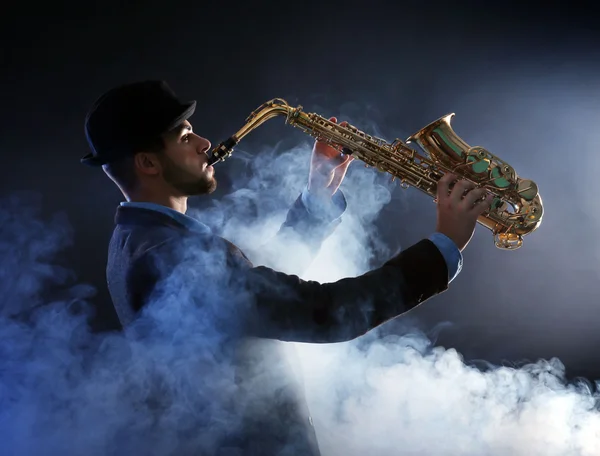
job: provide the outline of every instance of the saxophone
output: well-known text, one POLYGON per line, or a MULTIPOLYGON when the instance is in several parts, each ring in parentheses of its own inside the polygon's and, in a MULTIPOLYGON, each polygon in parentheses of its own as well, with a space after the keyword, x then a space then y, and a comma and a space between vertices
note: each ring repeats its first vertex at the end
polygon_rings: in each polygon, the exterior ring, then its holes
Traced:
POLYGON ((324 141, 370 166, 392 175, 394 179, 398 178, 403 188, 414 187, 435 198, 439 179, 446 173, 453 173, 487 190, 493 197, 490 209, 479 216, 477 222, 490 230, 493 234, 496 247, 506 250, 515 250, 522 246, 524 236, 536 230, 542 221, 543 205, 536 183, 531 180, 520 178, 510 165, 481 147, 470 147, 451 128, 452 113, 438 119, 412 135, 405 141, 397 139, 391 143, 363 132, 351 125, 341 126, 317 114, 303 112, 302 106, 292 107, 284 100, 277 98, 265 103, 252 112, 240 130, 214 148, 209 159, 211 165, 227 159, 241 139, 270 119, 277 116, 285 116, 286 122, 315 138, 324 141), (407 145, 415 142, 426 154, 420 153, 407 145))

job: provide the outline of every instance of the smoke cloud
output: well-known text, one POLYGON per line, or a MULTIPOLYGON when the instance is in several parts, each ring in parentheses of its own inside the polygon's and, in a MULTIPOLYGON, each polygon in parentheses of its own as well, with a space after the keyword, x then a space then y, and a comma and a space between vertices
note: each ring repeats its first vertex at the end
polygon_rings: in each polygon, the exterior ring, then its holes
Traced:
MULTIPOLYGON (((30 195, 17 195, 4 199, 0 205, 2 304, 0 311, 0 453, 8 455, 164 455, 199 448, 212 455, 217 437, 237 426, 242 405, 228 402, 235 389, 234 366, 229 361, 228 340, 239 329, 227 325, 233 312, 245 311, 242 299, 219 282, 220 252, 213 252, 201 260, 207 268, 174 270, 161 299, 147 310, 129 339, 118 333, 92 334, 87 325, 94 290, 58 261, 63 250, 71 245, 72 229, 64 217, 44 218, 41 199, 30 195), (200 280, 207 284, 201 292, 207 301, 229 302, 229 306, 196 308, 190 304, 188 283, 200 280)), ((597 397, 583 384, 567 384, 562 363, 557 358, 517 368, 489 366, 483 370, 465 364, 459 352, 435 346, 426 335, 409 328, 404 334, 379 338, 375 332, 350 342, 326 345, 283 343, 290 366, 276 366, 283 381, 306 393, 323 456, 356 455, 593 455, 600 446, 600 418, 596 406, 597 397), (284 378, 295 373, 305 384, 284 378)), ((253 262, 322 282, 359 275, 395 253, 399 246, 384 245, 372 225, 384 206, 396 197, 389 177, 353 162, 343 187, 349 206, 342 222, 311 263, 308 250, 298 239, 275 237, 288 209, 306 183, 311 143, 307 141, 291 149, 275 148, 251 154, 241 146, 233 158, 250 166, 231 193, 205 210, 188 212, 242 248, 253 262)), ((270 385, 253 384, 260 400, 269 400, 270 385)), ((367 125, 364 120, 345 116, 352 124, 367 125)), ((268 365, 268 360, 257 360, 257 371, 268 365)), ((400 198, 413 198, 409 192, 400 198)))

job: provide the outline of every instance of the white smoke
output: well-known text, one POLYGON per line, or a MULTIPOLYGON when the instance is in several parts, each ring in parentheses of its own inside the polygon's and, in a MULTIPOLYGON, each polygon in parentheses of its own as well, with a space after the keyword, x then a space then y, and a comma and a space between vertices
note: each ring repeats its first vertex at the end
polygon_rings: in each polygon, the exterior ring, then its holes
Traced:
MULTIPOLYGON (((210 452, 215 423, 202 425, 202 412, 209 411, 231 425, 232 416, 210 408, 234 382, 228 365, 218 366, 217 375, 198 376, 189 365, 190 360, 208 365, 216 354, 206 347, 219 341, 218 327, 206 324, 204 319, 214 308, 196 315, 187 308, 158 307, 151 311, 164 320, 162 336, 132 344, 117 335, 90 335, 85 323, 86 302, 94 290, 76 283, 75 277, 53 260, 69 242, 71 232, 66 220, 59 218, 44 224, 36 201, 11 198, 4 201, 0 212, 2 248, 2 311, 0 361, 0 453, 8 455, 67 454, 169 454, 183 434, 194 435, 189 444, 201 445, 210 452), (173 401, 167 414, 157 417, 147 400, 149 391, 167 392, 173 401), (40 308, 26 317, 7 319, 33 308, 40 308), (50 301, 44 291, 60 289, 50 301), (81 311, 74 316, 66 311, 81 306, 81 311)), ((582 385, 566 384, 563 366, 558 360, 542 361, 520 368, 492 367, 482 371, 465 364, 457 351, 434 346, 422 333, 408 330, 405 334, 379 339, 372 334, 351 342, 327 345, 285 344, 303 379, 323 456, 358 455, 595 455, 600 447, 600 417, 596 409, 596 397, 582 385)), ((348 199, 348 213, 311 264, 306 248, 297 238, 279 242, 275 236, 287 210, 305 185, 311 144, 307 142, 290 150, 277 149, 252 154, 251 170, 239 179, 235 191, 201 214, 190 209, 190 214, 215 227, 227 238, 241 247, 254 262, 323 282, 361 274, 395 253, 396 249, 382 244, 373 225, 382 208, 396 197, 388 177, 354 162, 342 188, 348 199)), ((235 159, 244 160, 242 149, 235 159)))
MULTIPOLYGON (((596 455, 600 446, 600 417, 596 405, 597 398, 585 384, 568 384, 565 378, 564 365, 557 359, 543 360, 518 368, 493 366, 484 372, 466 364, 455 349, 433 348, 429 339, 416 329, 402 336, 368 337, 346 343, 325 345, 305 344, 287 344, 291 360, 299 354, 309 404, 319 439, 323 456, 384 455, 596 455)), ((303 278, 327 282, 364 273, 372 266, 373 257, 386 258, 393 253, 380 246, 374 251, 372 241, 378 237, 371 224, 391 198, 392 187, 386 177, 355 162, 342 188, 346 192, 349 204, 342 223, 323 245, 320 253, 306 270, 297 271, 297 259, 303 252, 303 245, 286 242, 261 249, 261 262, 288 272, 299 273, 303 278)), ((271 207, 279 207, 280 211, 264 212, 254 225, 230 212, 225 235, 247 250, 253 250, 253 246, 273 243, 275 234, 285 216, 285 210, 305 183, 310 143, 301 150, 263 152, 251 165, 257 188, 242 183, 244 197, 257 202, 268 201, 271 207), (285 176, 280 184, 262 188, 259 183, 264 180, 272 182, 278 176, 285 176)))
POLYGON ((459 353, 439 347, 425 351, 426 342, 418 337, 391 337, 373 343, 361 351, 351 344, 347 346, 317 347, 305 345, 300 349, 309 397, 324 455, 395 454, 424 455, 588 455, 597 454, 600 443, 600 416, 595 408, 595 400, 585 388, 565 385, 562 365, 558 360, 544 361, 518 369, 500 367, 483 372, 465 365, 459 353))

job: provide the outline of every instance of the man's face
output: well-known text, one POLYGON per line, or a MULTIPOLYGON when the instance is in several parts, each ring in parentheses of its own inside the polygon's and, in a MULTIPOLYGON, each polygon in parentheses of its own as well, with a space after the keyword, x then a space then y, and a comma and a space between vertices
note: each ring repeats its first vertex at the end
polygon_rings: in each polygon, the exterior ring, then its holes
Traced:
POLYGON ((193 133, 191 124, 185 120, 181 128, 165 136, 165 148, 164 153, 158 156, 162 168, 164 180, 183 195, 188 196, 211 194, 216 188, 217 182, 214 176, 214 170, 212 166, 207 166, 208 158, 207 152, 210 150, 211 144, 208 140, 193 133))

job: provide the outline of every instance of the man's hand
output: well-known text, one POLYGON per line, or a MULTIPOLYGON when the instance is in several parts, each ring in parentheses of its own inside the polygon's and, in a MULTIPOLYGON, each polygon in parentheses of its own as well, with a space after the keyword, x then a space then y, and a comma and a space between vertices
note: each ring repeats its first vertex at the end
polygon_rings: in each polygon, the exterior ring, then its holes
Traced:
POLYGON ((437 222, 436 231, 441 233, 453 240, 459 250, 463 250, 467 245, 472 237, 478 217, 489 208, 494 197, 490 194, 486 195, 487 191, 465 180, 459 180, 454 174, 446 174, 439 180, 437 188, 437 222), (454 187, 450 191, 450 185, 455 182, 454 187))
MULTIPOLYGON (((336 148, 323 141, 316 141, 312 153, 310 167, 308 189, 310 193, 315 195, 329 197, 333 196, 340 186, 346 174, 349 165, 353 159, 353 156, 343 154, 336 148)), ((328 120, 337 124, 337 119, 333 117, 328 120)), ((341 122, 341 126, 347 125, 347 122, 341 122)))

